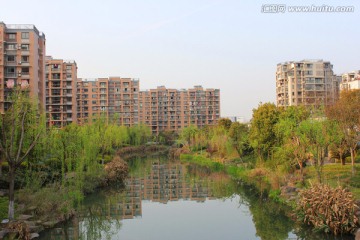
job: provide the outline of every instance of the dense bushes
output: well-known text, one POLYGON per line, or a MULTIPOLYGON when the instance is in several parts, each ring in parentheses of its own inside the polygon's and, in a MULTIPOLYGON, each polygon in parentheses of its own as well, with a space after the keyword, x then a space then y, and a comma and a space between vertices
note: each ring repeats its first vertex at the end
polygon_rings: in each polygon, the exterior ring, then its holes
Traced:
POLYGON ((359 206, 357 206, 353 197, 352 193, 342 187, 332 188, 326 185, 315 185, 310 188, 300 191, 300 198, 298 204, 297 213, 299 220, 309 225, 313 225, 316 230, 323 231, 330 233, 330 232, 336 235, 344 233, 351 233, 358 227, 359 219, 355 216, 355 212, 359 206))

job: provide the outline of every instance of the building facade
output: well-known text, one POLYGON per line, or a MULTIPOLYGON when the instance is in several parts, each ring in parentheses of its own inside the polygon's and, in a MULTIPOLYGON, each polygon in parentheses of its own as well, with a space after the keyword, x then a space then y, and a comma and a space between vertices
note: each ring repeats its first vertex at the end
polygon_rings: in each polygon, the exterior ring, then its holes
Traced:
POLYGON ((190 125, 195 125, 199 127, 203 127, 207 125, 215 125, 220 117, 220 89, 204 89, 200 86, 196 86, 191 89, 183 89, 179 90, 175 89, 168 89, 163 86, 158 87, 158 88, 145 91, 140 91, 139 98, 139 121, 149 126, 154 134, 157 134, 162 131, 177 131, 190 125))
POLYGON ((133 126, 134 124, 138 124, 138 104, 139 84, 139 80, 129 78, 112 77, 108 78, 86 79, 78 79, 77 84, 77 119, 79 124, 81 124, 96 116, 103 115, 107 118, 116 120, 118 124, 128 126, 133 126))
POLYGON ((46 64, 45 68, 46 74, 46 106, 47 122, 47 126, 54 126, 60 128, 72 123, 72 122, 77 123, 77 104, 76 100, 77 74, 77 66, 76 62, 72 60, 68 61, 65 61, 61 59, 54 59, 49 56, 46 59, 46 64))
POLYGON ((34 25, 26 24, 22 25, 14 24, 6 24, 0 21, 0 112, 4 112, 8 108, 10 103, 8 97, 14 87, 19 86, 23 89, 29 91, 29 95, 34 98, 38 98, 40 109, 45 110, 45 35, 38 30, 34 25))
POLYGON ((343 74, 342 73, 341 80, 340 89, 341 91, 346 90, 360 89, 360 70, 351 72, 343 74))
POLYGON ((333 66, 330 62, 321 60, 302 60, 304 61, 294 62, 292 61, 278 64, 276 74, 276 84, 277 106, 296 106, 300 105, 309 106, 331 105, 338 99, 340 79, 333 74, 333 66))

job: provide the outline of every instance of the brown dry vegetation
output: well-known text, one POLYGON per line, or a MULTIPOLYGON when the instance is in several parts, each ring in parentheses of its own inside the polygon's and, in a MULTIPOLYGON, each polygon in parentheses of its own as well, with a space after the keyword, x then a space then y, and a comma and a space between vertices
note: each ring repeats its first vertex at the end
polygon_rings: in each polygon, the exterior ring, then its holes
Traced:
POLYGON ((315 185, 308 189, 302 190, 300 192, 300 197, 298 203, 298 216, 300 220, 309 225, 313 225, 316 230, 324 231, 336 235, 344 233, 352 233, 357 228, 360 220, 356 217, 355 213, 358 208, 351 192, 341 187, 333 188, 327 185, 318 185, 315 185))

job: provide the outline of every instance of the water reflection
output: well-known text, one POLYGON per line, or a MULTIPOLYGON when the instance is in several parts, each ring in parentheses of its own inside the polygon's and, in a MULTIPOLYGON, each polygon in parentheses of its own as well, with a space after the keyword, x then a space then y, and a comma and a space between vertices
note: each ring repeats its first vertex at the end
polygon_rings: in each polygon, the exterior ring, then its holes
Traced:
POLYGON ((212 172, 206 168, 193 165, 183 165, 178 162, 171 162, 161 159, 138 159, 130 162, 130 174, 125 183, 125 188, 119 189, 106 189, 88 197, 79 209, 78 217, 64 225, 42 234, 41 239, 160 239, 236 239, 261 239, 265 240, 306 239, 327 239, 322 235, 315 235, 294 226, 293 221, 285 214, 287 210, 272 202, 266 201, 252 188, 234 181, 221 172, 212 172))

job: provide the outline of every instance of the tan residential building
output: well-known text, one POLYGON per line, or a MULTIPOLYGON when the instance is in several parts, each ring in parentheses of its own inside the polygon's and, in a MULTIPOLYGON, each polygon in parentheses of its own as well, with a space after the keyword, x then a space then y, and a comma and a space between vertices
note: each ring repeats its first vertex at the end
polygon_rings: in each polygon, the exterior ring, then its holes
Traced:
POLYGON ((8 108, 10 103, 6 100, 14 86, 18 86, 29 91, 30 96, 38 98, 40 107, 43 111, 45 107, 45 35, 38 30, 34 25, 28 24, 6 24, 0 21, 0 111, 1 113, 8 108))
POLYGON ((346 90, 360 89, 360 70, 351 72, 343 74, 342 73, 341 80, 340 89, 341 91, 346 90))
POLYGON ((72 60, 66 61, 59 59, 54 59, 50 56, 47 56, 45 70, 46 68, 46 106, 47 122, 47 126, 53 126, 61 128, 73 122, 76 123, 77 121, 77 104, 76 100, 77 74, 77 66, 76 62, 72 60))
POLYGON ((162 131, 177 131, 190 125, 195 125, 199 127, 203 127, 207 125, 215 125, 220 117, 220 89, 204 89, 200 86, 196 86, 192 89, 183 89, 179 90, 175 89, 168 89, 163 86, 158 87, 158 88, 145 91, 140 91, 139 98, 139 121, 151 127, 153 133, 157 134, 162 131))
POLYGON ((139 80, 129 78, 112 77, 108 78, 86 79, 78 79, 77 84, 77 113, 78 123, 82 124, 92 118, 101 114, 105 115, 109 119, 116 119, 119 125, 131 126, 138 123, 138 104, 139 80))
POLYGON ((276 74, 276 84, 277 106, 296 106, 300 105, 309 106, 317 106, 333 104, 338 98, 339 94, 339 83, 340 79, 333 74, 333 66, 330 62, 321 60, 304 60, 296 62, 292 61, 278 64, 276 74))

